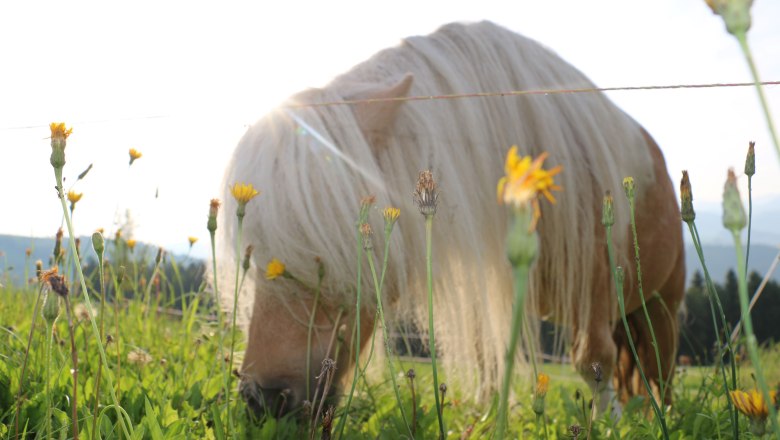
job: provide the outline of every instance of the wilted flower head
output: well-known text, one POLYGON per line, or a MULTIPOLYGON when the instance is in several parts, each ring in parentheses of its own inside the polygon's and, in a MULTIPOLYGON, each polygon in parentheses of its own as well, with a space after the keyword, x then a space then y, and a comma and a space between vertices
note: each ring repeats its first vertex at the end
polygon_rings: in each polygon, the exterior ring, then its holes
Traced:
POLYGON ((362 242, 364 250, 369 250, 373 248, 371 237, 373 233, 372 229, 369 223, 362 223, 359 228, 360 234, 362 238, 362 242))
POLYGON ((724 21, 728 32, 736 36, 747 32, 751 25, 750 9, 754 0, 705 0, 706 3, 716 15, 720 15, 724 21))
POLYGON ((359 226, 367 221, 370 210, 374 205, 376 199, 374 195, 364 196, 360 201, 360 207, 358 221, 359 226))
POLYGON ((130 160, 129 161, 129 165, 132 165, 134 161, 142 157, 142 153, 133 148, 130 148, 129 151, 130 160))
POLYGON ((250 267, 251 255, 253 251, 253 247, 252 245, 248 245, 245 250, 244 258, 242 266, 245 273, 250 267))
POLYGON ((278 278, 280 276, 284 276, 286 272, 286 268, 284 264, 279 260, 273 257, 267 265, 266 270, 266 279, 271 280, 278 278))
POLYGON ((681 219, 687 223, 695 220, 695 212, 692 203, 692 190, 687 170, 682 170, 682 177, 680 185, 681 203, 681 219))
POLYGON ((505 164, 505 176, 500 179, 497 186, 498 202, 510 205, 516 209, 527 209, 530 205, 533 209, 533 219, 531 227, 533 229, 541 215, 538 199, 541 194, 551 203, 555 203, 555 199, 551 191, 559 191, 563 189, 554 183, 554 176, 561 172, 563 166, 559 165, 549 170, 542 169, 542 165, 548 154, 544 152, 532 161, 530 156, 519 157, 517 146, 512 146, 508 153, 505 164))
POLYGON ((601 382, 603 379, 603 372, 601 364, 598 362, 593 362, 591 365, 591 369, 593 372, 594 376, 594 380, 597 384, 601 382))
POLYGON ((220 206, 220 202, 219 199, 211 199, 210 204, 208 217, 207 228, 211 233, 215 232, 217 228, 217 218, 218 210, 220 206))
POLYGON ((424 170, 419 173, 418 181, 415 189, 413 193, 413 199, 421 214, 427 217, 435 215, 438 202, 438 195, 437 186, 431 170, 424 170))
POLYGON ((145 365, 152 361, 152 357, 148 353, 140 349, 136 349, 129 352, 127 358, 128 362, 139 365, 145 365))
POLYGON ((611 192, 608 189, 603 199, 602 220, 602 225, 607 226, 613 226, 615 221, 614 216, 614 201, 611 192))

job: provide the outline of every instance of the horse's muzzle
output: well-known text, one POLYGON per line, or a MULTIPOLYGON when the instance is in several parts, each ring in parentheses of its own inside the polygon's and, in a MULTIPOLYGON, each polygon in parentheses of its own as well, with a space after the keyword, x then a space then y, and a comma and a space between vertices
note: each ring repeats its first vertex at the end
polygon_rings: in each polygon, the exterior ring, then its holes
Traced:
POLYGON ((245 401, 249 410, 258 418, 267 417, 280 417, 295 409, 299 404, 291 389, 287 387, 273 388, 262 388, 259 384, 252 380, 248 379, 242 379, 239 386, 239 393, 245 401))

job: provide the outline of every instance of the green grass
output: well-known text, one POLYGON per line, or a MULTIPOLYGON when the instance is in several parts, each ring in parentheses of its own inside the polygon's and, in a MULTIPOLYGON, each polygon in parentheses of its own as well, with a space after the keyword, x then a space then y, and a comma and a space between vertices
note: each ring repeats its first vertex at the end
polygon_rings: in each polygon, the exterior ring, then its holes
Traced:
MULTIPOLYGON (((119 310, 120 341, 108 344, 106 350, 121 406, 128 414, 138 438, 221 438, 221 433, 214 430, 226 420, 216 323, 204 318, 208 309, 190 309, 182 317, 151 313, 151 319, 146 318, 141 299, 125 302, 119 310), (140 349, 152 357, 148 363, 131 363, 127 355, 140 349), (116 376, 117 348, 122 359, 121 378, 116 376)), ((546 399, 545 422, 538 421, 531 410, 532 390, 529 374, 519 376, 514 386, 518 401, 510 407, 509 433, 527 438, 541 438, 546 427, 549 438, 567 438, 570 425, 587 426, 588 402, 591 398, 587 387, 570 365, 542 364, 539 370, 551 375, 550 390, 546 399)), ((689 367, 677 376, 673 388, 675 403, 667 413, 671 439, 733 438, 725 397, 714 367, 689 367)), ((37 291, 5 287, 0 292, 0 391, 0 437, 14 438, 15 401, 37 291)), ((345 438, 401 438, 408 432, 399 414, 395 396, 383 363, 374 361, 365 381, 359 383, 346 426, 345 438)), ((20 431, 27 431, 27 438, 41 437, 46 413, 45 360, 45 333, 43 321, 39 319, 33 337, 22 395, 20 431)), ((443 406, 449 438, 483 438, 494 431, 497 400, 493 404, 479 405, 470 400, 471 390, 449 382, 443 406)), ((54 438, 72 438, 70 398, 73 391, 66 321, 62 315, 55 325, 55 341, 51 362, 52 430, 54 438)), ((436 438, 439 428, 435 409, 430 362, 394 358, 402 401, 410 415, 412 410, 410 380, 403 375, 410 367, 415 370, 417 438, 436 438)), ((81 437, 91 438, 96 371, 99 360, 91 330, 82 318, 77 318, 74 333, 79 358, 78 415, 81 437)), ((302 438, 308 434, 308 427, 293 415, 278 420, 250 418, 234 390, 229 404, 237 438, 302 438)), ((622 419, 617 423, 604 414, 594 421, 593 438, 658 438, 660 433, 650 414, 647 403, 638 398, 628 403, 622 419)), ((101 394, 97 425, 101 438, 119 438, 115 413, 107 408, 109 400, 104 390, 101 394)), ((776 365, 780 358, 780 348, 763 351, 764 365, 776 365)), ((741 384, 752 383, 749 366, 740 368, 741 384)), ((740 416, 741 438, 751 438, 744 418, 740 416)), ((767 379, 774 385, 780 379, 780 371, 769 370, 767 379)), ((114 323, 113 307, 106 307, 106 323, 114 323)), ((107 333, 117 338, 111 325, 107 325, 107 333)), ((244 350, 241 341, 236 351, 244 350)))

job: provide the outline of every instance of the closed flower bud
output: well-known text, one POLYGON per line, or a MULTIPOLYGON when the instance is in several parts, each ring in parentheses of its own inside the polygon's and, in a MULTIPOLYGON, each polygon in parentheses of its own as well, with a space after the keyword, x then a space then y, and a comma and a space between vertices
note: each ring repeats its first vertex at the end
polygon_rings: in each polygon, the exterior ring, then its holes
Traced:
POLYGON ((216 232, 217 226, 217 216, 220 205, 220 201, 217 199, 212 199, 210 202, 209 212, 208 216, 207 229, 212 233, 216 232))
POLYGON ((747 223, 747 218, 737 186, 736 177, 732 168, 728 172, 727 180, 724 186, 723 199, 723 225, 733 233, 737 233, 743 229, 747 223))
POLYGON ((42 310, 42 315, 46 322, 51 325, 56 321, 59 316, 60 312, 60 299, 58 295, 51 291, 46 294, 43 305, 42 310))
POLYGON ((749 29, 751 25, 751 20, 750 9, 754 0, 704 0, 716 15, 720 15, 724 21, 727 31, 733 35, 740 35, 746 33, 749 29))
POLYGON ((751 141, 749 144, 748 152, 746 157, 745 168, 744 172, 748 176, 752 177, 755 173, 755 142, 751 141))
POLYGON ((532 209, 516 210, 516 215, 512 216, 510 228, 507 235, 506 248, 507 256, 510 262, 513 266, 524 265, 530 265, 537 256, 539 246, 537 233, 532 228, 534 220, 532 209))
POLYGON ((103 237, 100 232, 95 232, 92 236, 92 240, 93 248, 95 252, 98 256, 99 260, 102 260, 105 247, 105 242, 103 237))
POLYGON ((607 191, 605 196, 603 200, 602 219, 602 223, 605 227, 614 225, 614 218, 613 197, 610 191, 607 191))
POLYGON ((633 177, 624 177, 623 184, 624 190, 626 195, 629 200, 633 200, 635 195, 635 185, 633 177))
POLYGON ((682 170, 682 179, 680 184, 681 204, 681 219, 687 223, 694 221, 695 217, 695 212, 692 203, 692 193, 691 186, 687 170, 682 170))

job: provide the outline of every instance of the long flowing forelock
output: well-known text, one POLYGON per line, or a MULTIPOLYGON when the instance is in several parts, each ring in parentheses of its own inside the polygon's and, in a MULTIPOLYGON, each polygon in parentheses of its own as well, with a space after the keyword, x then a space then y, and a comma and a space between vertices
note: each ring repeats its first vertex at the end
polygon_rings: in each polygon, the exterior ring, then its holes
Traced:
MULTIPOLYGON (((637 125, 601 95, 542 96, 405 102, 384 149, 374 152, 358 129, 352 109, 346 106, 295 109, 295 115, 371 174, 379 176, 383 186, 377 188, 348 166, 322 158, 326 150, 282 112, 277 112, 249 131, 237 148, 228 177, 253 183, 265 192, 248 206, 246 235, 258 243, 256 254, 263 264, 272 256, 284 261, 295 275, 316 282, 315 256, 321 256, 326 266, 327 295, 350 304, 356 276, 356 232, 354 226, 360 198, 375 193, 378 207, 392 205, 402 209, 393 235, 387 286, 399 314, 427 327, 424 222, 410 199, 418 171, 431 167, 442 191, 433 229, 437 342, 452 376, 479 397, 488 397, 503 374, 503 361, 510 321, 512 278, 504 250, 508 211, 496 204, 495 185, 502 173, 505 154, 511 145, 518 145, 522 154, 550 153, 546 166, 565 165, 555 180, 564 187, 555 206, 542 201, 541 252, 536 268, 545 267, 548 272, 532 271, 528 306, 531 330, 539 321, 529 313, 535 309, 542 293, 551 298, 556 321, 585 328, 588 322, 574 316, 588 316, 591 304, 588 293, 594 281, 592 256, 605 248, 596 238, 602 196, 609 188, 615 195, 616 221, 613 238, 621 259, 626 259, 627 204, 622 195, 621 178, 633 174, 639 188, 648 187, 653 180, 651 161, 637 125), (474 378, 475 366, 482 376, 474 378)), ((398 48, 385 50, 331 83, 317 99, 337 101, 348 95, 351 85, 386 79, 388 84, 408 73, 414 74, 413 95, 435 95, 463 92, 591 86, 583 75, 537 43, 488 23, 446 26, 430 36, 409 38, 398 48)), ((373 230, 382 231, 381 216, 371 213, 373 230)), ((374 238, 376 261, 380 262, 381 236, 374 238)), ((260 278, 258 294, 262 295, 268 283, 260 278)), ((364 287, 372 287, 364 265, 364 287)), ((233 231, 226 229, 228 243, 234 239, 233 231)))

